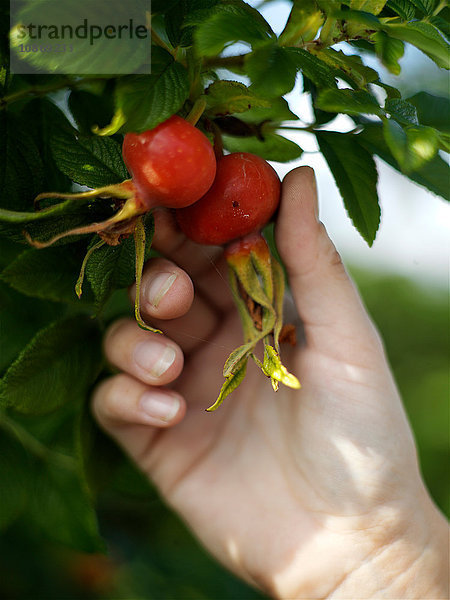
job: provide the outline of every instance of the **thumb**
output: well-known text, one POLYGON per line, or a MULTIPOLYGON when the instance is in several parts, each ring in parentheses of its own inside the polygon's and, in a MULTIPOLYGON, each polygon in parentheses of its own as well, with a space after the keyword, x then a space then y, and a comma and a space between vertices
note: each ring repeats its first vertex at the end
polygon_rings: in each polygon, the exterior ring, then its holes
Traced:
POLYGON ((379 337, 364 307, 360 297, 323 225, 318 218, 318 205, 316 183, 313 169, 309 167, 299 167, 287 174, 283 181, 281 205, 276 227, 276 241, 279 252, 286 267, 292 292, 297 309, 304 326, 307 343, 323 349, 329 348, 341 358, 352 360, 354 354, 357 360, 361 360, 361 346, 373 347, 372 341, 380 348, 379 337))

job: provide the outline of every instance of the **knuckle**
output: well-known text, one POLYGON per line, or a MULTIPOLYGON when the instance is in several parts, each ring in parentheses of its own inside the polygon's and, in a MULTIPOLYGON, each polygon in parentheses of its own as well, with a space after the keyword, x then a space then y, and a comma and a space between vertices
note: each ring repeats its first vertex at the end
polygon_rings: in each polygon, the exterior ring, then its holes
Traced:
POLYGON ((341 256, 334 246, 332 246, 329 250, 329 262, 331 266, 344 270, 344 267, 341 256))
POLYGON ((326 264, 330 265, 332 267, 337 271, 342 271, 342 274, 346 274, 345 268, 340 255, 335 246, 329 237, 325 227, 321 222, 320 224, 321 246, 322 253, 326 260, 326 264))
POLYGON ((122 420, 121 416, 123 411, 123 399, 130 394, 130 389, 132 382, 130 378, 124 374, 118 374, 102 381, 94 392, 92 407, 92 411, 95 417, 99 422, 104 424, 113 423, 122 420))
POLYGON ((132 319, 124 317, 117 320, 112 323, 108 328, 104 336, 104 348, 106 349, 116 338, 122 331, 132 323, 133 323, 132 319))

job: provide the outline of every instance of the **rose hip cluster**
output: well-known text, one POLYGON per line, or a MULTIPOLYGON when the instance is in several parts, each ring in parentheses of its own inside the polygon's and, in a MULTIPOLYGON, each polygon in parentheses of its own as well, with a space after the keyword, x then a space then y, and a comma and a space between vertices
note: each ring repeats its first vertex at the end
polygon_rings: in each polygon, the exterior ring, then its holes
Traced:
MULTIPOLYGON (((283 338, 283 317, 284 275, 282 267, 271 254, 269 248, 260 231, 268 223, 278 206, 280 199, 280 181, 274 169, 260 157, 247 153, 235 153, 220 157, 217 162, 210 142, 200 131, 179 117, 174 116, 154 129, 141 134, 126 134, 123 146, 123 158, 132 176, 138 202, 147 211, 157 205, 174 209, 178 225, 188 238, 200 244, 213 245, 226 245, 225 256, 229 269, 230 289, 240 314, 245 342, 230 354, 223 369, 225 380, 216 402, 206 410, 215 410, 223 401, 244 379, 248 361, 251 357, 271 381, 275 392, 280 382, 295 389, 300 387, 297 378, 286 370, 279 357, 280 342, 283 338), (261 341, 265 347, 262 362, 254 351, 261 341)), ((292 342, 292 325, 289 330, 292 342)))
POLYGON ((200 244, 221 245, 260 229, 268 222, 278 206, 280 194, 280 181, 274 169, 264 160, 257 156, 246 153, 236 153, 221 157, 217 162, 210 141, 199 130, 178 116, 174 116, 155 128, 140 134, 130 133, 126 134, 123 145, 123 158, 132 177, 139 201, 147 211, 158 205, 176 209, 176 218, 179 226, 187 237, 200 244))
POLYGON ((136 280, 135 317, 141 328, 160 333, 142 320, 140 308, 140 288, 146 249, 144 215, 159 206, 174 209, 179 228, 196 243, 210 245, 226 245, 225 256, 229 269, 230 289, 241 318, 245 342, 230 354, 223 369, 225 380, 216 402, 206 410, 215 410, 222 402, 244 379, 248 360, 253 359, 277 390, 280 382, 290 387, 300 388, 299 382, 282 364, 279 356, 280 342, 286 339, 293 340, 292 332, 287 336, 283 322, 284 271, 271 253, 260 231, 270 220, 280 201, 280 181, 274 169, 260 157, 247 153, 234 153, 217 159, 211 143, 199 129, 180 117, 175 115, 151 130, 140 133, 126 133, 121 154, 132 178, 121 183, 77 194, 46 193, 38 196, 37 201, 47 198, 92 202, 96 198, 111 198, 115 211, 108 219, 63 232, 46 241, 29 240, 35 247, 45 247, 68 235, 96 233, 100 239, 88 249, 75 288, 77 295, 81 295, 86 264, 94 252, 104 244, 117 245, 130 235, 134 235, 136 255, 136 280), (261 342, 265 348, 262 360, 257 357, 255 350, 261 342))

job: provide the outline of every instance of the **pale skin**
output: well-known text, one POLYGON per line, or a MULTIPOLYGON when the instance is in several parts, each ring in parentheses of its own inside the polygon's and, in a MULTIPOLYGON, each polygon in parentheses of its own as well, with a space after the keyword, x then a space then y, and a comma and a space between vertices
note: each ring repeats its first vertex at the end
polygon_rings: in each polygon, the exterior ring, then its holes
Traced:
POLYGON ((110 327, 105 340, 106 358, 122 372, 103 382, 96 391, 92 408, 99 423, 125 450, 156 485, 165 499, 215 557, 238 576, 275 598, 296 599, 343 598, 350 600, 366 598, 448 599, 448 524, 431 500, 421 478, 413 437, 378 335, 318 216, 316 189, 313 170, 301 166, 284 179, 281 206, 276 225, 277 245, 287 271, 298 321, 303 323, 305 342, 281 350, 289 370, 299 377, 303 389, 295 391, 281 386, 277 394, 256 366, 250 366, 245 381, 214 414, 203 410, 213 403, 223 382, 222 367, 227 355, 242 342, 240 324, 227 287, 226 272, 219 249, 201 248, 183 238, 168 213, 158 212, 155 245, 167 258, 152 259, 146 266, 141 298, 146 321, 164 330, 165 337, 141 330, 132 320, 122 320, 110 327))

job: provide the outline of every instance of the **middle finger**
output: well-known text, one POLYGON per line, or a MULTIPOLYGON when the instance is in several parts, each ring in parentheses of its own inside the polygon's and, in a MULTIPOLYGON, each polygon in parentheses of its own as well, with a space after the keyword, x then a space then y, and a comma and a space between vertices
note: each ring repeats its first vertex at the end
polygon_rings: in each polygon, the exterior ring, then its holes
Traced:
POLYGON ((105 354, 108 361, 121 370, 149 385, 165 385, 173 381, 181 373, 184 360, 182 350, 175 342, 159 334, 142 330, 133 319, 121 319, 113 324, 106 333, 104 343, 105 354))

